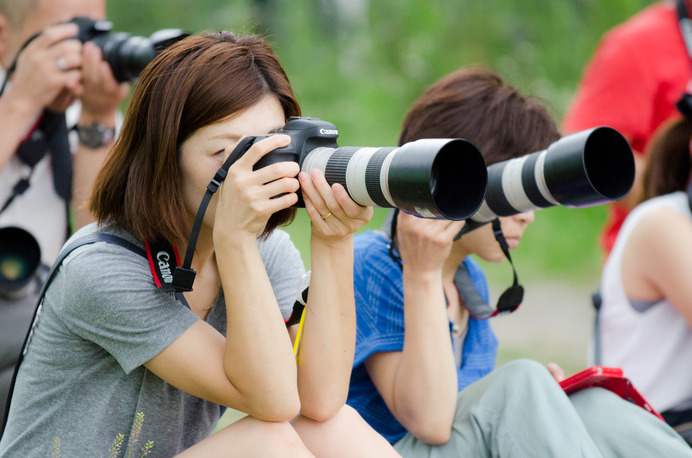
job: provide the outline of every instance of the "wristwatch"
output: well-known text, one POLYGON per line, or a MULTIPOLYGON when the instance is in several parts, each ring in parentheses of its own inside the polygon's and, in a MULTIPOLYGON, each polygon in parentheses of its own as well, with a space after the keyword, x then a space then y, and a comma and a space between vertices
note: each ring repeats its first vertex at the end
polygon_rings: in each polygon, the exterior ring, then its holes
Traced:
POLYGON ((96 149, 106 146, 111 143, 115 136, 115 128, 111 128, 99 123, 94 123, 81 126, 80 125, 74 126, 78 134, 79 142, 83 145, 89 148, 96 149))

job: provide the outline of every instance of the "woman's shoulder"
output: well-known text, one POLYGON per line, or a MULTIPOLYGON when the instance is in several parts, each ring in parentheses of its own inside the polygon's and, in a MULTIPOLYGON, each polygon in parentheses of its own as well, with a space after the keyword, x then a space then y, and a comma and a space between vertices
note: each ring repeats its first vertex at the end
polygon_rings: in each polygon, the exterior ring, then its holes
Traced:
POLYGON ((677 252, 680 248, 680 240, 686 239, 692 225, 692 214, 690 210, 687 194, 683 192, 674 193, 649 199, 636 207, 628 216, 618 236, 615 247, 631 254, 638 252, 637 256, 646 255, 646 259, 660 258, 662 259, 677 252))
POLYGON ((66 243, 63 249, 65 256, 62 264, 67 270, 81 274, 75 277, 85 284, 96 283, 103 281, 116 282, 122 275, 143 272, 150 273, 149 264, 143 242, 133 235, 114 226, 93 223, 78 230, 66 243), (69 254, 64 251, 71 247, 69 254), (86 244, 80 245, 81 241, 86 244))
POLYGON ((680 191, 651 198, 639 204, 631 211, 626 220, 625 224, 637 223, 641 220, 648 220, 657 218, 667 214, 675 214, 685 217, 689 219, 692 214, 690 207, 690 202, 687 193, 680 191))

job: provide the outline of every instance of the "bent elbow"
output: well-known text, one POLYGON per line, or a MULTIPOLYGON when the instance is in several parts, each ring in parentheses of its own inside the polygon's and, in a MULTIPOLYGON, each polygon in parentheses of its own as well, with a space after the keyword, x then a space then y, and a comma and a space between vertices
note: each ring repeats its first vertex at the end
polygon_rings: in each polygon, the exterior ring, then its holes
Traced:
POLYGON ((303 390, 300 395, 301 405, 301 414, 305 417, 320 422, 328 421, 338 414, 344 407, 346 402, 347 394, 345 389, 343 393, 334 391, 312 390, 303 390))
POLYGON ((316 405, 309 404, 301 406, 301 414, 305 417, 318 422, 325 422, 333 418, 343 406, 343 404, 338 404, 329 405, 325 403, 320 403, 316 405))
POLYGON ((268 396, 252 404, 254 406, 249 410, 248 414, 259 420, 270 422, 283 422, 291 420, 300 413, 300 401, 298 396, 283 397, 279 399, 268 396))
POLYGON ((408 431, 420 441, 430 445, 442 445, 448 442, 451 436, 451 427, 444 425, 432 423, 430 423, 417 427, 409 428, 408 431))

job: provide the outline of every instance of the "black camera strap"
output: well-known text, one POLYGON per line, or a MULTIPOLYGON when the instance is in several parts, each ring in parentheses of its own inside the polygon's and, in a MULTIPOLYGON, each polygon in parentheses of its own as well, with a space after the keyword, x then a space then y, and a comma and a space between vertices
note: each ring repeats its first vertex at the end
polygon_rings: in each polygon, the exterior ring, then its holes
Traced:
POLYGON ((471 316, 477 319, 487 319, 497 315, 510 313, 516 310, 520 305, 523 299, 524 291, 523 287, 518 281, 518 276, 510 254, 508 245, 502 231, 499 219, 495 219, 491 222, 493 230, 494 236, 511 265, 513 273, 513 284, 506 289, 500 296, 494 309, 483 299, 471 280, 468 270, 464 264, 460 264, 454 277, 454 283, 458 290, 460 296, 471 316))
POLYGON ((73 174, 72 161, 67 128, 65 114, 44 110, 39 121, 30 133, 19 145, 15 154, 20 160, 30 168, 29 174, 25 177, 20 178, 14 186, 11 194, 0 209, 0 213, 6 209, 15 198, 23 194, 30 187, 30 179, 38 162, 43 159, 49 151, 51 155, 51 166, 53 171, 54 187, 57 194, 68 204, 71 199, 73 174))
POLYGON ((1 438, 7 424, 10 409, 10 405, 18 373, 19 368, 28 349, 29 344, 34 331, 39 321, 42 307, 42 301, 49 286, 65 258, 74 250, 82 246, 95 243, 100 241, 117 245, 127 249, 136 254, 147 258, 146 252, 138 246, 123 238, 112 234, 98 233, 93 233, 75 240, 62 250, 59 256, 52 267, 41 290, 32 319, 32 323, 27 333, 20 353, 16 363, 10 385, 2 424, 0 428, 0 438, 1 438))
POLYGON ((238 144, 212 179, 208 185, 197 212, 190 235, 183 264, 175 268, 172 281, 172 286, 176 292, 181 292, 192 291, 192 287, 195 279, 196 273, 191 267, 192 259, 203 220, 204 214, 213 195, 219 188, 221 184, 225 179, 230 166, 247 152, 254 142, 256 137, 245 137, 238 144))
MULTIPOLYGON (((209 183, 195 218, 188 243, 183 264, 179 265, 177 249, 165 243, 156 245, 158 249, 155 262, 152 254, 154 250, 147 244, 148 257, 153 274, 158 286, 164 290, 179 293, 191 291, 197 273, 190 267, 205 212, 213 195, 217 191, 224 180, 231 165, 246 153, 253 144, 257 137, 246 137, 241 140, 209 183), (158 265, 159 255, 162 251, 166 253, 165 257, 170 260, 175 259, 177 260, 172 279, 169 284, 166 275, 166 266, 158 265)), ((294 304, 292 314, 286 322, 287 328, 299 322, 307 301, 308 291, 307 286, 300 294, 298 299, 294 304)))
MULTIPOLYGON (((497 315, 511 313, 519 307, 523 299, 524 290, 522 285, 518 283, 518 276, 510 254, 508 245, 502 231, 499 219, 494 219, 492 223, 494 236, 511 265, 513 273, 513 284, 502 293, 498 300, 497 305, 493 308, 484 300, 473 283, 463 262, 458 266, 454 276, 454 282, 460 297, 469 313, 474 319, 487 319, 497 315)), ((396 234, 397 217, 399 210, 395 209, 390 211, 381 228, 390 241, 389 250, 389 255, 399 266, 403 268, 401 259, 396 249, 396 241, 392 234, 396 234)), ((461 231, 453 240, 458 240, 465 232, 461 231)), ((472 230, 485 225, 477 223, 472 230)))
POLYGON ((173 274, 175 270, 180 264, 180 257, 177 248, 168 242, 164 240, 153 242, 145 241, 145 250, 154 281, 157 287, 161 290, 167 292, 178 292, 173 285, 173 274))

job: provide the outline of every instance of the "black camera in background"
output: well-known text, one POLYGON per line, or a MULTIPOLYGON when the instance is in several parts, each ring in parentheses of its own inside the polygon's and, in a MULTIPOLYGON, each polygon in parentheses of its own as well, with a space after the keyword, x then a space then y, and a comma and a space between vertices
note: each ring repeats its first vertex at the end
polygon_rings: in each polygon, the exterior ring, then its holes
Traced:
POLYGON ((134 36, 124 32, 111 33, 112 23, 105 20, 95 21, 89 18, 77 17, 69 21, 78 25, 79 29, 77 37, 82 43, 90 41, 100 48, 104 59, 109 65, 116 80, 120 82, 129 81, 134 81, 145 67, 154 59, 159 52, 172 44, 189 35, 180 29, 163 29, 155 32, 149 37, 134 36))

